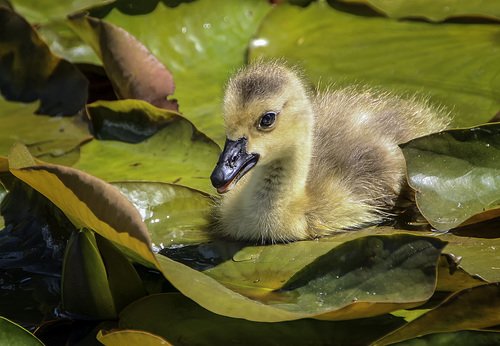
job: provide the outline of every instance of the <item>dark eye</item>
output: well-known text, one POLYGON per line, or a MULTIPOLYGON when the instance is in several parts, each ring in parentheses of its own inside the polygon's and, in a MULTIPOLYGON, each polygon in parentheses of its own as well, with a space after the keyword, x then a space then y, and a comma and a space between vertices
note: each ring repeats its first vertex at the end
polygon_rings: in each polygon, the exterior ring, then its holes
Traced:
POLYGON ((276 116, 277 116, 276 112, 266 112, 260 119, 259 124, 259 128, 262 129, 267 129, 271 128, 274 124, 276 120, 276 116))

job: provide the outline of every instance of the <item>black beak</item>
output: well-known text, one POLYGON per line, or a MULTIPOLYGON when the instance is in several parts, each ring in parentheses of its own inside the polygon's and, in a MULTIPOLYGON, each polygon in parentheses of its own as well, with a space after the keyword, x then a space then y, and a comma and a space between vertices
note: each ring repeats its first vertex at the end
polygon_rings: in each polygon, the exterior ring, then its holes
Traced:
POLYGON ((233 188, 240 178, 244 176, 257 162, 259 158, 259 154, 247 153, 246 149, 247 143, 247 139, 243 137, 233 141, 226 138, 224 149, 220 156, 216 166, 210 177, 212 184, 217 190, 220 193, 224 193, 233 188))

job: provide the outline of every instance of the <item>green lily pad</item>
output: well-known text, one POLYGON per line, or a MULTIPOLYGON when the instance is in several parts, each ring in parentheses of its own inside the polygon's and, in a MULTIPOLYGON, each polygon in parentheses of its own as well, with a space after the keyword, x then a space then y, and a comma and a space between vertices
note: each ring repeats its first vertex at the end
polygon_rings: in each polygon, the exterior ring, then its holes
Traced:
POLYGON ((500 324, 500 314, 498 314, 500 307, 500 283, 493 283, 472 288, 455 293, 442 303, 441 305, 416 319, 385 337, 379 340, 376 344, 384 345, 413 338, 419 336, 434 333, 450 332, 468 329, 475 329, 491 327, 500 324))
POLYGON ((416 203, 424 216, 437 230, 448 230, 462 224, 486 220, 500 216, 500 124, 496 123, 470 129, 448 131, 416 139, 401 146, 407 163, 409 185, 416 190, 416 203))
MULTIPOLYGON (((391 236, 375 236, 359 238, 342 244, 319 257, 304 267, 296 268, 292 261, 303 252, 293 251, 293 247, 286 245, 288 251, 284 254, 278 245, 270 246, 268 252, 277 249, 280 257, 269 255, 266 261, 261 262, 247 253, 234 253, 232 260, 235 264, 217 272, 217 267, 204 272, 218 280, 213 280, 201 273, 161 256, 157 256, 163 273, 172 284, 184 294, 209 310, 226 316, 243 318, 255 321, 283 321, 309 317, 336 320, 368 317, 383 314, 400 308, 414 306, 427 300, 433 293, 436 277, 436 262, 443 244, 439 239, 400 234, 391 236), (289 264, 297 271, 287 281, 265 287, 259 283, 262 276, 264 282, 273 282, 269 277, 276 274, 274 267, 281 266, 284 277, 291 272, 284 263, 289 264), (246 299, 235 292, 242 293, 257 300, 246 299), (272 275, 266 276, 269 271, 272 275)), ((321 252, 322 246, 316 247, 317 242, 299 242, 293 244, 302 244, 310 253, 321 252)))
POLYGON ((72 28, 86 40, 100 58, 117 95, 121 99, 138 99, 146 101, 158 107, 177 111, 178 107, 176 101, 167 100, 167 96, 173 94, 175 87, 173 78, 169 70, 139 41, 133 36, 121 28, 109 23, 83 14, 71 17, 70 21, 72 28))
POLYGON ((335 322, 306 319, 295 321, 276 323, 261 323, 225 317, 209 312, 180 294, 161 294, 146 297, 133 303, 121 312, 119 322, 120 328, 131 328, 143 330, 159 335, 175 345, 224 345, 228 344, 247 345, 279 345, 283 344, 344 345, 352 342, 352 336, 356 331, 363 330, 363 334, 355 341, 360 344, 367 344, 377 338, 377 335, 383 335, 402 324, 400 319, 389 316, 367 319, 335 322))
POLYGON ((129 16, 114 9, 103 19, 124 29, 134 36, 148 48, 173 74, 176 85, 175 97, 179 102, 181 112, 201 130, 220 144, 224 143, 225 136, 222 117, 220 113, 222 101, 223 86, 229 75, 244 63, 248 43, 255 33, 262 20, 272 7, 265 1, 246 0, 242 1, 220 0, 215 4, 208 0, 200 0, 195 2, 183 3, 173 9, 159 2, 154 11, 140 16, 129 16))
MULTIPOLYGON (((188 121, 181 117, 175 117, 168 125, 147 140, 137 144, 131 144, 114 141, 93 141, 81 148, 80 160, 73 166, 107 181, 140 180, 176 183, 210 193, 214 190, 209 180, 210 174, 217 162, 220 150, 216 144, 200 132, 188 121)), ((138 104, 145 105, 137 100, 116 101, 128 104, 132 110, 138 104)))
POLYGON ((27 104, 11 102, 6 101, 0 98, 0 121, 2 125, 0 128, 0 154, 7 154, 12 146, 16 143, 20 142, 28 147, 32 155, 53 162, 63 162, 70 164, 77 160, 78 153, 78 148, 84 143, 92 139, 87 129, 88 125, 79 117, 47 117, 34 114, 38 104, 27 104), (67 155, 74 150, 76 157, 74 158, 67 155))
POLYGON ((123 330, 115 331, 104 333, 101 331, 97 336, 97 340, 106 346, 119 346, 128 344, 131 345, 154 346, 158 345, 164 346, 168 346, 173 345, 164 339, 156 335, 147 332, 136 330, 129 330, 123 330))
POLYGON ((153 245, 159 248, 208 242, 211 238, 207 229, 211 204, 210 198, 206 194, 183 186, 165 183, 145 182, 117 182, 112 184, 119 189, 139 211, 143 220, 146 224, 150 233, 153 245))
POLYGON ((474 1, 462 0, 444 0, 439 1, 427 0, 410 1, 398 0, 340 0, 343 2, 356 4, 361 3, 366 4, 374 9, 387 15, 392 18, 424 18, 433 21, 442 21, 449 18, 464 17, 473 17, 500 20, 500 6, 498 2, 485 0, 474 1))
POLYGON ((6 346, 43 346, 43 343, 31 333, 25 329, 11 321, 5 318, 0 316, 0 340, 2 340, 2 344, 6 346))
POLYGON ((25 19, 7 7, 0 6, 0 90, 6 99, 22 102, 32 102, 40 98, 40 107, 35 113, 53 115, 73 115, 83 108, 86 103, 88 82, 86 78, 70 63, 53 55, 44 42, 25 19))
POLYGON ((323 1, 312 3, 306 9, 285 4, 275 7, 263 22, 250 48, 250 59, 284 57, 292 63, 303 67, 306 75, 316 84, 319 80, 325 86, 332 82, 339 86, 351 84, 364 84, 383 88, 399 94, 416 93, 429 95, 432 104, 445 106, 453 113, 455 126, 471 126, 488 121, 500 109, 500 98, 496 95, 500 87, 500 79, 496 77, 500 70, 500 50, 494 38, 500 32, 497 24, 475 24, 465 25, 453 23, 433 24, 414 21, 396 21, 381 17, 360 16, 335 9, 323 1))

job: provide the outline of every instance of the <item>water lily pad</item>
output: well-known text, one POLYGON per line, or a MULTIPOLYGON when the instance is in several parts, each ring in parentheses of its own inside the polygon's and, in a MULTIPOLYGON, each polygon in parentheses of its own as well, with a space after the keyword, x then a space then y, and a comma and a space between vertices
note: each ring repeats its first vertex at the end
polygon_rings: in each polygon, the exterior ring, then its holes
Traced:
POLYGON ((210 198, 206 194, 183 186, 172 184, 149 182, 117 182, 112 184, 119 189, 139 211, 143 220, 146 224, 150 233, 153 244, 159 248, 208 242, 211 238, 207 229, 211 204, 210 198))
POLYGON ((138 255, 142 262, 151 263, 156 263, 151 251, 149 234, 138 212, 122 194, 114 187, 97 178, 72 168, 44 163, 36 160, 31 156, 25 147, 18 145, 13 148, 9 156, 9 167, 12 174, 45 196, 60 209, 78 229, 85 228, 93 230, 109 240, 128 248, 134 253, 138 255))
POLYGON ((305 73, 315 85, 319 80, 324 87, 334 81, 338 86, 355 83, 377 86, 399 93, 417 92, 429 96, 433 104, 446 106, 453 113, 455 126, 471 126, 488 121, 500 109, 500 99, 496 96, 500 87, 499 70, 500 50, 494 39, 500 30, 496 24, 475 24, 465 25, 453 23, 445 23, 438 25, 414 21, 396 21, 381 17, 357 15, 332 8, 325 2, 316 2, 305 8, 284 4, 275 7, 263 22, 250 50, 251 60, 261 57, 272 58, 286 57, 291 63, 300 65, 305 69, 305 73))
POLYGON ((416 190, 416 201, 419 209, 432 226, 439 230, 448 230, 461 224, 487 220, 500 216, 500 124, 490 124, 484 126, 462 130, 452 130, 416 139, 401 146, 407 163, 409 185, 416 190))
POLYGON ((342 2, 353 3, 363 3, 393 18, 424 18, 433 21, 441 21, 449 18, 464 17, 471 17, 493 19, 500 20, 500 6, 498 2, 483 0, 476 1, 460 0, 442 0, 437 2, 432 0, 406 1, 395 0, 341 0, 342 2))
POLYGON ((47 117, 34 114, 38 104, 27 104, 11 102, 6 101, 0 98, 0 120, 2 124, 0 128, 0 154, 6 155, 14 144, 18 142, 22 143, 28 147, 32 155, 48 161, 55 162, 68 159, 66 163, 74 163, 66 155, 74 150, 78 156, 78 147, 93 138, 88 132, 87 125, 80 117, 47 117))
POLYGON ((434 333, 450 332, 468 329, 477 329, 491 327, 500 324, 500 316, 498 312, 500 308, 500 284, 494 283, 472 288, 455 293, 439 306, 411 322, 385 337, 379 340, 377 344, 383 345, 400 341, 423 335, 434 333))
POLYGON ((0 59, 0 90, 6 99, 23 102, 32 102, 40 98, 41 103, 36 112, 40 114, 57 115, 73 115, 83 108, 86 101, 88 81, 72 64, 53 55, 40 37, 25 19, 8 8, 0 6, 0 40, 1 44, 0 59))
MULTIPOLYGON (((261 263, 254 257, 237 253, 233 255, 232 261, 244 263, 238 271, 238 265, 233 265, 233 271, 215 269, 206 271, 208 275, 215 277, 220 283, 194 270, 161 256, 157 256, 164 275, 184 294, 209 310, 226 316, 243 318, 256 321, 283 321, 309 317, 337 320, 367 317, 378 315, 401 308, 418 305, 428 299, 434 290, 436 275, 436 263, 443 243, 437 239, 407 235, 363 237, 340 245, 302 268, 295 268, 297 272, 288 280, 286 265, 296 256, 301 256, 289 246, 286 256, 282 252, 278 252, 282 257, 269 256, 267 261, 261 263), (262 273, 278 265, 285 268, 283 276, 287 282, 277 287, 259 287, 259 277, 263 277, 265 281, 272 281, 262 273), (235 292, 239 292, 258 300, 244 299, 235 292), (248 263, 253 267, 253 271, 249 268, 248 263), (252 294, 251 284, 254 288, 252 294)), ((308 248, 310 253, 314 253, 317 249, 311 241, 308 248)))
MULTIPOLYGON (((107 181, 141 180, 177 183, 209 193, 214 193, 209 178, 210 174, 218 158, 220 151, 219 147, 204 135, 196 130, 190 122, 181 117, 176 117, 168 125, 147 140, 137 144, 131 144, 115 141, 93 141, 82 147, 79 161, 73 166, 107 181)), ((139 101, 127 100, 131 105, 139 101)))
POLYGON ((261 323, 229 318, 209 312, 180 294, 160 294, 146 297, 131 304, 121 313, 119 322, 120 328, 131 328, 144 330, 161 336, 175 345, 223 345, 227 344, 250 345, 306 344, 323 345, 338 345, 349 344, 352 340, 352 334, 359 330, 363 330, 363 334, 355 341, 361 344, 367 344, 379 335, 383 335, 402 324, 400 319, 389 316, 382 316, 377 318, 337 322, 317 321, 310 319, 296 321, 276 323, 261 323))
POLYGON ((122 330, 109 332, 105 333, 101 331, 97 336, 97 340, 106 346, 119 346, 127 344, 134 345, 153 346, 157 345, 168 346, 173 345, 164 339, 156 335, 147 332, 136 330, 122 330))
POLYGON ((175 101, 167 100, 167 96, 173 94, 175 87, 172 75, 168 69, 139 41, 131 34, 119 27, 107 22, 81 14, 70 18, 71 26, 91 45, 101 60, 109 78, 118 97, 122 99, 140 99, 148 102, 158 107, 177 111, 178 107, 175 101))
POLYGON ((141 42, 173 73, 176 86, 175 98, 179 101, 180 111, 202 131, 222 145, 225 137, 222 118, 220 114, 223 86, 230 74, 244 63, 248 43, 255 33, 263 18, 272 7, 267 2, 247 0, 242 1, 220 0, 215 4, 208 0, 200 0, 195 2, 183 3, 174 8, 167 7, 161 1, 152 12, 139 16, 131 16, 114 9, 103 19, 126 30, 141 42))
POLYGON ((4 345, 21 346, 43 346, 43 343, 31 333, 25 329, 11 321, 5 318, 0 316, 0 339, 4 345))
POLYGON ((361 238, 343 244, 309 264, 291 277, 278 291, 277 306, 294 310, 298 308, 303 311, 323 310, 326 305, 331 310, 336 306, 341 312, 333 313, 327 312, 322 318, 334 318, 339 315, 343 320, 352 313, 352 318, 366 317, 380 314, 375 303, 384 303, 388 305, 395 303, 416 303, 423 302, 431 296, 434 290, 435 276, 433 270, 440 249, 445 245, 438 240, 430 238, 426 239, 407 235, 396 235, 385 237, 374 236, 361 238), (355 310, 358 303, 362 310, 370 308, 359 316, 355 310), (352 304, 354 308, 342 310, 340 309, 352 304))

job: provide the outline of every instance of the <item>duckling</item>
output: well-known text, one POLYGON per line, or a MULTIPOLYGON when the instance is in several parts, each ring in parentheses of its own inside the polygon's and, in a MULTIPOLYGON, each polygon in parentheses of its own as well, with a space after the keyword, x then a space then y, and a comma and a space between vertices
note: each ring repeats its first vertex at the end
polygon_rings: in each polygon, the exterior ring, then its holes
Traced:
POLYGON ((227 139, 222 153, 211 176, 211 182, 222 197, 215 207, 215 229, 224 235, 239 240, 263 242, 286 242, 318 237, 345 230, 352 230, 387 220, 405 183, 405 162, 398 144, 420 136, 445 129, 450 121, 448 115, 414 99, 402 99, 389 94, 357 89, 353 87, 323 92, 311 92, 306 87, 301 73, 280 61, 254 63, 240 70, 228 81, 224 97, 223 112, 227 139))

